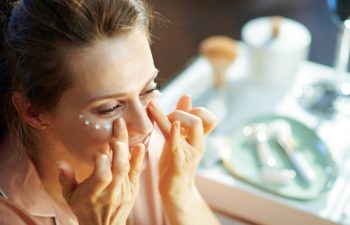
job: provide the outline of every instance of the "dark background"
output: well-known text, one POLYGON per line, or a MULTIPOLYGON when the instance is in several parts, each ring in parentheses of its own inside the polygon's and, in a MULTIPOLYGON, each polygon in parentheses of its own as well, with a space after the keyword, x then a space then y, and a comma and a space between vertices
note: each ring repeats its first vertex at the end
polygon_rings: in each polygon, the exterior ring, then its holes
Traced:
POLYGON ((175 77, 184 67, 189 60, 198 54, 198 46, 201 40, 211 35, 227 35, 237 40, 240 40, 240 31, 244 23, 253 18, 263 16, 279 15, 294 19, 301 22, 311 31, 312 38, 311 50, 309 60, 323 64, 332 65, 334 56, 334 48, 336 40, 337 29, 332 20, 326 5, 326 0, 148 0, 148 2, 156 13, 162 14, 157 20, 152 31, 153 35, 153 40, 152 49, 156 66, 160 69, 160 75, 164 85, 175 77))

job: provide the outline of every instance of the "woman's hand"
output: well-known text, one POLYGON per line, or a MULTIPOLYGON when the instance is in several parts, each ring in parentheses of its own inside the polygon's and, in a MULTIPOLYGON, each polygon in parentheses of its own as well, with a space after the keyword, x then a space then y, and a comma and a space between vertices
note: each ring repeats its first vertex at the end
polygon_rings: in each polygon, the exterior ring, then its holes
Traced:
POLYGON ((129 161, 129 155, 128 134, 124 120, 120 118, 113 123, 113 139, 110 144, 110 147, 112 152, 111 156, 101 153, 97 153, 94 158, 95 167, 93 173, 87 179, 80 183, 77 182, 74 171, 68 163, 64 162, 59 162, 60 180, 62 188, 62 193, 67 202, 76 216, 80 224, 85 225, 96 225, 100 224, 107 225, 124 225, 135 202, 139 187, 139 177, 142 170, 142 164, 145 153, 145 148, 143 144, 139 144, 135 147, 129 161))
POLYGON ((190 201, 193 196, 197 196, 197 190, 194 183, 195 174, 197 170, 200 161, 205 151, 205 136, 211 132, 217 124, 217 120, 214 115, 204 108, 192 108, 190 96, 184 96, 180 98, 177 106, 177 110, 165 116, 155 102, 149 103, 149 111, 151 116, 158 125, 166 140, 160 162, 160 179, 159 188, 164 201, 169 201, 176 205, 183 205, 190 201))

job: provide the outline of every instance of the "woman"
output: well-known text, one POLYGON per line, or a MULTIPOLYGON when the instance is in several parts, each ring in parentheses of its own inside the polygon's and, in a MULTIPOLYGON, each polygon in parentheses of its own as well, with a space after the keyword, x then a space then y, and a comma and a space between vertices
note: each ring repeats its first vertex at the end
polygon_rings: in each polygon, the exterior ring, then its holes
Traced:
POLYGON ((138 0, 46 0, 21 0, 1 2, 2 43, 1 66, 1 125, 2 139, 0 147, 0 224, 78 224, 82 225, 161 224, 218 224, 216 219, 199 194, 194 183, 195 172, 204 150, 204 138, 216 125, 215 117, 204 108, 192 108, 190 99, 187 95, 180 99, 176 111, 165 117, 156 103, 158 93, 155 81, 157 70, 154 65, 149 45, 148 25, 152 16, 144 3, 138 0), (161 154, 158 168, 158 156, 161 154))

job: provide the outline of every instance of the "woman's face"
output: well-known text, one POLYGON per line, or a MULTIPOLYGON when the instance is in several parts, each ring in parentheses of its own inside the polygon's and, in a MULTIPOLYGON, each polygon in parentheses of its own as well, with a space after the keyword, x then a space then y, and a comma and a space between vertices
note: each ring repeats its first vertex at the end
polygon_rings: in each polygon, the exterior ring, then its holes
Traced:
POLYGON ((78 161, 84 161, 91 165, 93 156, 97 151, 107 153, 109 149, 109 142, 111 138, 112 122, 121 116, 126 122, 129 134, 129 145, 133 146, 137 143, 146 142, 153 129, 153 122, 149 119, 146 108, 150 99, 156 98, 159 93, 156 88, 155 78, 158 72, 155 68, 146 33, 141 29, 135 29, 127 34, 113 38, 98 41, 90 48, 80 49, 71 55, 69 64, 74 76, 73 86, 63 94, 57 106, 51 114, 50 138, 58 148, 71 155, 78 161))

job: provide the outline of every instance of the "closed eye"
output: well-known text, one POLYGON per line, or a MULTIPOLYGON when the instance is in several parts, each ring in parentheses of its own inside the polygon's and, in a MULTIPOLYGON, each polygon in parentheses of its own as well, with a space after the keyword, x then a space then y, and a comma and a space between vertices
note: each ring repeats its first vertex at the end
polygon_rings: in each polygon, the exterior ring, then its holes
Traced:
POLYGON ((96 112, 102 115, 108 114, 114 112, 114 111, 122 106, 121 104, 118 104, 109 109, 103 110, 99 110, 96 112))
POLYGON ((158 90, 158 87, 154 87, 156 88, 153 88, 149 90, 147 90, 147 91, 143 93, 143 95, 147 95, 150 94, 155 91, 158 90))
MULTIPOLYGON (((114 113, 115 111, 121 107, 123 106, 120 104, 118 104, 108 109, 98 110, 95 111, 100 115, 106 115, 114 113)), ((156 91, 160 90, 159 89, 158 85, 156 84, 157 86, 153 88, 148 90, 141 94, 142 96, 146 96, 150 95, 156 91)))

